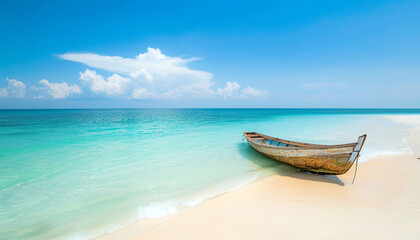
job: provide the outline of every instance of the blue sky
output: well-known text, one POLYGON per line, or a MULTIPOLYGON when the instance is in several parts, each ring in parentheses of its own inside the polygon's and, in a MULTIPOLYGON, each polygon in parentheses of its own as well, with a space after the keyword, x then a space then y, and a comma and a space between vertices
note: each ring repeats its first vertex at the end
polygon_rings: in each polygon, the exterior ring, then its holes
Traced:
POLYGON ((0 108, 87 108, 110 107, 328 107, 376 108, 420 107, 420 1, 188 1, 82 1, 0 1, 0 108))

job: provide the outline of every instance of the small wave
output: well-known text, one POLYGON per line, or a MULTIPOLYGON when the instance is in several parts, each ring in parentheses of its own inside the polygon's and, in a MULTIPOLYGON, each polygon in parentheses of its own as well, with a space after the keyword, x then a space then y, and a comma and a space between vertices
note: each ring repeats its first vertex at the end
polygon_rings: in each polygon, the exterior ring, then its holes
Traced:
POLYGON ((84 232, 77 232, 72 235, 64 239, 67 240, 86 240, 91 238, 95 236, 93 235, 91 235, 84 232))
POLYGON ((216 197, 221 195, 225 193, 232 192, 245 186, 253 182, 261 177, 269 174, 270 170, 266 169, 261 171, 249 174, 245 177, 239 177, 225 181, 211 187, 207 190, 190 197, 176 200, 171 200, 160 202, 154 202, 147 205, 142 205, 138 207, 137 212, 137 220, 147 219, 154 218, 161 218, 173 214, 177 213, 181 209, 189 207, 193 207, 205 201, 216 197))
POLYGON ((411 154, 412 152, 412 150, 408 147, 407 147, 397 151, 381 151, 369 152, 365 154, 361 154, 359 158, 359 162, 365 162, 372 158, 377 157, 394 155, 407 154, 411 154))
POLYGON ((407 141, 408 137, 411 137, 410 129, 420 124, 420 115, 391 115, 387 116, 375 116, 374 121, 379 123, 381 127, 378 129, 366 128, 372 132, 368 132, 368 138, 359 158, 359 162, 365 162, 372 158, 384 156, 406 154, 412 154, 412 151, 407 141))
MULTIPOLYGON (((263 169, 243 176, 243 175, 235 178, 231 178, 209 187, 207 190, 188 197, 179 199, 155 202, 150 203, 146 205, 140 205, 137 209, 137 215, 135 220, 154 219, 161 218, 169 215, 178 213, 182 209, 195 206, 205 201, 223 194, 225 193, 232 192, 264 176, 266 176, 272 173, 272 169, 263 169)), ((97 238, 106 233, 109 234, 115 232, 128 226, 134 222, 132 219, 124 224, 116 224, 108 226, 104 229, 97 229, 96 231, 90 232, 80 231, 82 232, 76 232, 64 239, 67 240, 85 240, 97 238)))
POLYGON ((365 162, 372 158, 376 157, 385 156, 395 155, 406 154, 411 154, 413 153, 407 141, 407 138, 411 135, 407 135, 402 138, 402 144, 399 148, 399 149, 388 150, 382 149, 377 149, 373 150, 371 146, 370 150, 368 145, 364 152, 363 150, 359 158, 359 162, 365 162))
POLYGON ((154 202, 146 206, 139 206, 137 212, 137 219, 158 218, 160 218, 168 215, 173 214, 178 212, 177 205, 179 205, 172 201, 167 201, 163 202, 154 202))

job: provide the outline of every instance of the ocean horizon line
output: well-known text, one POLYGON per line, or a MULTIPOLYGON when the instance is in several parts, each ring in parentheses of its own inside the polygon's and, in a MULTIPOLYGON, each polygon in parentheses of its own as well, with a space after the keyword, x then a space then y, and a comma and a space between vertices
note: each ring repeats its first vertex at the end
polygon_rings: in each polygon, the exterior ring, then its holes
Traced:
POLYGON ((353 108, 349 107, 327 108, 303 107, 296 107, 292 108, 284 107, 275 108, 269 107, 255 107, 257 108, 252 107, 248 108, 249 107, 141 107, 137 108, 133 107, 123 107, 119 108, 0 108, 0 111, 19 110, 123 110, 128 109, 126 110, 147 109, 196 109, 198 110, 203 109, 207 110, 208 109, 218 109, 216 110, 225 109, 242 109, 257 110, 261 109, 272 110, 328 110, 420 110, 420 108, 403 107, 399 108, 353 108))

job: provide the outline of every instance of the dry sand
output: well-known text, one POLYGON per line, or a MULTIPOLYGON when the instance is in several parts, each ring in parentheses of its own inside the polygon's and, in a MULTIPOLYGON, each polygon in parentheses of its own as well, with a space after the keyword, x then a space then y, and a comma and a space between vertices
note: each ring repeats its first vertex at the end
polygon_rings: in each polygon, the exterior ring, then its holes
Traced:
MULTIPOLYGON (((276 175, 267 177, 233 192, 228 193, 164 218, 139 221, 114 233, 105 235, 98 239, 165 239, 195 239, 199 240, 212 239, 370 239, 420 239, 420 158, 420 128, 414 128, 407 140, 414 154, 397 155, 374 158, 363 164, 359 164, 355 184, 351 183, 354 172, 354 167, 346 174, 335 178, 301 172, 294 172, 287 175, 276 175)), ((413 123, 420 123, 418 115, 414 120, 409 118, 393 119, 399 121, 409 121, 413 123)))

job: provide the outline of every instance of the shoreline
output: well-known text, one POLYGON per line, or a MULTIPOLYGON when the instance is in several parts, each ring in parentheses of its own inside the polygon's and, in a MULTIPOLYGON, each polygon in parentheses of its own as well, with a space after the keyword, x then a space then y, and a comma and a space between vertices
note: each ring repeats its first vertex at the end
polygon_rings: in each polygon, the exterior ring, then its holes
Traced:
POLYGON ((407 141, 413 153, 374 157, 359 165, 355 182, 351 184, 354 172, 354 166, 348 173, 336 177, 297 172, 287 175, 271 175, 258 180, 235 191, 223 194, 190 208, 183 209, 177 213, 160 218, 139 220, 128 226, 114 232, 103 235, 96 239, 104 240, 119 239, 261 239, 284 237, 291 238, 329 238, 338 237, 348 239, 354 239, 367 236, 374 237, 391 238, 404 237, 410 239, 417 238, 420 234, 416 227, 420 217, 420 208, 417 200, 420 196, 420 192, 416 190, 420 183, 420 177, 415 175, 420 169, 420 132, 420 127, 412 127, 407 141))

